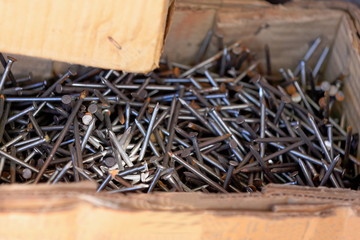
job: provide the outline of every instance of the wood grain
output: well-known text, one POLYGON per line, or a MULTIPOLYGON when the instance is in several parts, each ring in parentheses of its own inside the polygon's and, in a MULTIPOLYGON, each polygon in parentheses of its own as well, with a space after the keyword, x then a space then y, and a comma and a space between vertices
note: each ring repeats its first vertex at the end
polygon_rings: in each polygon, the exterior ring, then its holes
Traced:
POLYGON ((169 8, 172 1, 168 0, 134 0, 54 0, 50 1, 36 0, 29 0, 25 1, 19 0, 0 0, 0 14, 3 19, 0 23, 0 51, 15 54, 19 54, 78 64, 136 72, 148 72, 157 66, 162 49, 169 8))
POLYGON ((360 224, 359 209, 359 192, 342 189, 313 188, 297 186, 268 185, 262 193, 218 194, 180 193, 131 194, 127 195, 119 194, 95 193, 95 185, 83 182, 78 184, 40 185, 16 185, 0 187, 0 223, 3 230, 0 239, 144 239, 149 240, 156 239, 185 239, 189 240, 212 239, 237 239, 250 240, 275 239, 279 240, 286 239, 358 239, 359 235, 356 226, 360 224))

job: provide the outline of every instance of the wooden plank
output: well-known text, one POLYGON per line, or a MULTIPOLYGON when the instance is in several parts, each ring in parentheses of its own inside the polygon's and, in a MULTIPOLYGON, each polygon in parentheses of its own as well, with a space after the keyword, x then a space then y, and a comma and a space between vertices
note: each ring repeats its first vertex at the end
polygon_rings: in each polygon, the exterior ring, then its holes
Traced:
POLYGON ((358 232, 356 226, 360 224, 359 207, 359 192, 343 189, 311 188, 307 187, 267 185, 263 193, 217 194, 189 193, 166 193, 117 195, 104 193, 94 193, 96 187, 88 183, 77 184, 39 185, 16 185, 0 186, 0 224, 4 230, 1 235, 2 239, 145 239, 149 240, 156 239, 250 239, 254 240, 259 239, 358 239, 358 232))
POLYGON ((0 222, 4 230, 2 234, 3 239, 92 239, 115 239, 128 240, 132 239, 143 240, 181 240, 185 239, 190 240, 217 240, 221 239, 246 240, 284 240, 291 239, 295 240, 312 239, 322 240, 337 239, 347 240, 360 238, 356 226, 360 224, 360 218, 357 211, 348 206, 341 207, 331 210, 319 211, 313 215, 309 214, 298 215, 285 212, 281 218, 270 215, 263 216, 235 211, 231 213, 224 211, 202 211, 198 212, 190 211, 139 211, 117 210, 91 205, 85 202, 81 204, 71 204, 61 209, 46 208, 42 214, 20 211, 10 213, 0 212, 0 222))
POLYGON ((172 2, 171 0, 121 0, 54 0, 50 1, 38 0, 29 0, 25 1, 19 0, 0 0, 0 14, 3 19, 0 23, 0 51, 15 54, 19 54, 78 64, 136 72, 147 72, 158 66, 163 44, 169 8, 172 2))

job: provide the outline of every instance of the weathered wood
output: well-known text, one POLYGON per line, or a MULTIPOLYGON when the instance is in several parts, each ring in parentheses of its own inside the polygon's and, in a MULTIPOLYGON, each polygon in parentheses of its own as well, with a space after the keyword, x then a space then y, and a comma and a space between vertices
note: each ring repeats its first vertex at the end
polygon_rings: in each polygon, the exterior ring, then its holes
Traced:
POLYGON ((104 193, 98 194, 94 193, 95 186, 83 184, 36 185, 38 186, 25 185, 0 186, 0 223, 3 229, 1 237, 5 239, 145 239, 149 240, 168 239, 192 239, 196 240, 205 239, 250 239, 254 240, 273 239, 279 240, 286 239, 358 239, 359 235, 356 227, 360 222, 358 211, 359 207, 359 192, 342 189, 318 189, 294 186, 279 186, 269 185, 265 188, 263 193, 245 194, 160 193, 146 194, 112 195, 104 193))
POLYGON ((136 72, 147 72, 157 67, 162 49, 171 0, 139 0, 135 1, 131 0, 56 0, 52 1, 34 0, 15 0, 11 1, 0 0, 0 13, 2 20, 0 24, 0 51, 8 53, 25 55, 78 64, 136 72))

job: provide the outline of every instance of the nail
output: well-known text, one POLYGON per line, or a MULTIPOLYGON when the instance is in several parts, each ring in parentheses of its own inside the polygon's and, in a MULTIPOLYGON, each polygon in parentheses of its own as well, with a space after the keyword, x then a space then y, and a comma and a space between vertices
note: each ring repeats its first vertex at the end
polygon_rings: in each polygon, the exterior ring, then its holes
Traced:
POLYGON ((28 149, 33 149, 35 147, 42 145, 42 144, 50 141, 50 139, 46 134, 44 137, 39 139, 39 140, 31 142, 31 143, 24 145, 16 149, 17 154, 18 152, 22 152, 28 149))
POLYGON ((118 193, 131 192, 139 190, 147 189, 150 186, 147 184, 138 184, 138 185, 131 187, 119 189, 117 190, 109 191, 109 193, 118 193))
POLYGON ((99 187, 98 186, 97 192, 99 192, 103 190, 115 176, 118 172, 117 170, 112 170, 111 172, 110 170, 108 175, 99 187))
POLYGON ((192 132, 188 135, 190 135, 190 138, 193 144, 193 147, 195 151, 197 158, 199 161, 199 162, 203 164, 204 162, 204 161, 201 154, 198 142, 197 137, 198 134, 196 132, 192 132))
POLYGON ((61 77, 56 81, 49 87, 48 86, 47 90, 40 95, 41 98, 46 97, 48 97, 55 89, 57 85, 61 84, 71 76, 75 76, 77 74, 75 70, 71 68, 69 68, 67 72, 61 77))
POLYGON ((84 150, 87 143, 95 128, 96 120, 94 117, 89 124, 87 129, 86 130, 86 131, 82 140, 80 148, 82 153, 83 149, 84 150))
MULTIPOLYGON (((199 161, 194 158, 190 156, 189 155, 190 163, 194 164, 200 168, 203 172, 205 172, 213 177, 217 179, 217 180, 222 182, 223 181, 220 176, 217 175, 211 168, 204 164, 199 162, 199 161)), ((224 171, 225 173, 225 169, 223 169, 224 171)))
MULTIPOLYGON (((140 122, 135 119, 135 122, 142 135, 144 136, 144 141, 142 143, 142 147, 140 148, 143 148, 144 144, 145 140, 146 142, 146 137, 148 133, 146 133, 144 128, 140 122)), ((160 155, 153 143, 148 139, 148 144, 151 148, 153 152, 156 156, 160 157, 160 155)), ((139 161, 141 161, 140 159, 139 157, 139 161)), ((150 136, 149 137, 150 139, 150 136)), ((141 152, 140 153, 141 155, 141 152)))
POLYGON ((334 160, 333 160, 329 166, 324 162, 323 163, 324 169, 325 167, 326 172, 323 178, 322 178, 319 186, 324 186, 328 179, 329 179, 330 175, 332 175, 332 181, 335 187, 339 188, 340 187, 336 181, 332 173, 335 167, 339 161, 340 159, 340 155, 337 155, 334 160))
POLYGON ((290 98, 286 96, 282 96, 281 99, 281 101, 275 116, 273 123, 276 125, 278 124, 280 117, 286 104, 290 104, 291 103, 291 99, 290 98))
MULTIPOLYGON (((177 124, 179 113, 180 108, 182 103, 181 102, 181 98, 179 98, 176 102, 170 124, 169 124, 168 128, 169 134, 168 139, 165 150, 166 150, 166 153, 170 152, 173 145, 173 141, 175 136, 175 127, 177 124)), ((162 165, 166 168, 169 164, 169 157, 171 157, 167 154, 165 154, 162 165)), ((179 96, 182 97, 184 93, 185 90, 183 86, 182 88, 179 89, 179 96)))
MULTIPOLYGON (((199 63, 190 69, 180 75, 179 78, 183 78, 188 76, 192 74, 198 70, 204 67, 210 63, 217 60, 218 59, 222 56, 223 52, 224 51, 221 51, 219 52, 210 58, 203 61, 199 63)), ((227 48, 228 51, 237 46, 241 43, 239 42, 237 42, 227 48)))
POLYGON ((118 96, 122 99, 126 101, 129 101, 130 99, 114 86, 111 82, 106 79, 102 77, 101 76, 101 80, 103 84, 104 84, 112 90, 110 91, 112 91, 118 96))
POLYGON ((0 80, 0 91, 2 91, 4 87, 6 79, 10 73, 11 72, 11 68, 13 64, 13 63, 17 61, 15 58, 9 56, 8 59, 4 72, 0 80))
POLYGON ((235 168, 236 167, 238 166, 238 162, 234 161, 229 161, 229 166, 226 176, 223 186, 224 189, 227 189, 229 185, 231 177, 235 168))
POLYGON ((48 166, 50 162, 53 158, 57 150, 68 131, 71 123, 72 125, 73 120, 77 114, 78 111, 83 101, 83 98, 86 97, 87 93, 88 92, 82 92, 82 93, 79 99, 76 103, 73 108, 73 110, 68 119, 61 133, 53 147, 50 153, 44 163, 44 164, 40 170, 34 182, 35 184, 39 182, 41 178, 48 166))
POLYGON ((153 130, 153 126, 158 112, 159 110, 159 104, 157 104, 154 109, 148 127, 143 144, 141 148, 141 150, 139 156, 139 161, 142 161, 145 155, 146 149, 148 145, 150 138, 151 135, 153 130))
POLYGON ((321 158, 322 158, 322 157, 319 151, 315 148, 314 147, 312 142, 311 141, 306 135, 299 125, 298 125, 294 127, 295 130, 301 138, 301 139, 308 147, 311 151, 313 153, 317 156, 315 157, 321 158))
POLYGON ((109 130, 107 131, 112 131, 112 129, 113 131, 111 122, 110 118, 111 112, 108 108, 104 108, 106 109, 103 109, 102 113, 104 117, 104 121, 107 129, 109 130))
POLYGON ((10 160, 21 166, 29 169, 36 173, 40 172, 39 171, 39 170, 32 166, 17 158, 1 150, 0 151, 0 155, 6 159, 10 160))
POLYGON ((18 119, 32 111, 36 110, 35 106, 33 105, 29 107, 12 116, 7 119, 6 124, 7 124, 14 121, 14 120, 18 119))
POLYGON ((204 175, 199 171, 189 164, 184 160, 174 154, 170 152, 169 151, 168 155, 180 164, 184 166, 190 171, 197 175, 199 177, 204 181, 213 187, 221 192, 226 193, 228 192, 222 187, 213 181, 209 178, 204 175))
MULTIPOLYGON (((302 61, 307 62, 313 54, 320 44, 322 40, 321 39, 319 36, 312 44, 311 46, 304 56, 302 60, 302 61)), ((299 74, 300 70, 300 64, 299 64, 294 71, 294 75, 297 76, 299 74)))
POLYGON ((328 162, 331 163, 333 161, 330 156, 328 151, 327 150, 326 146, 319 130, 316 124, 314 117, 309 112, 308 116, 309 122, 310 120, 311 125, 315 132, 315 134, 325 155, 328 162))
POLYGON ((109 136, 112 142, 117 150, 121 155, 124 161, 127 165, 128 167, 132 167, 133 165, 129 157, 118 141, 115 134, 111 131, 109 131, 109 136))
POLYGON ((306 180, 309 186, 310 185, 311 187, 315 187, 315 186, 311 178, 310 174, 307 169, 304 162, 299 158, 298 161, 300 168, 302 172, 305 177, 306 180))
MULTIPOLYGON (((83 163, 82 153, 80 137, 79 123, 77 119, 75 118, 73 123, 74 127, 74 137, 75 139, 74 152, 76 160, 77 161, 75 165, 74 163, 74 167, 79 167, 77 168, 83 169, 84 168, 83 163)), ((80 180, 82 179, 82 176, 79 176, 80 180)))
POLYGON ((243 146, 240 142, 236 137, 237 136, 233 135, 231 131, 227 125, 222 119, 221 117, 213 107, 209 112, 211 118, 221 126, 226 132, 227 133, 231 134, 230 136, 235 142, 240 149, 240 150, 244 152, 245 150, 243 146))
POLYGON ((318 60, 315 66, 312 74, 313 76, 313 78, 316 78, 317 77, 320 70, 328 54, 330 49, 329 47, 325 47, 318 60))
POLYGON ((252 154, 258 162, 261 167, 263 168, 264 172, 268 177, 271 181, 276 183, 277 182, 274 176, 268 169, 265 164, 265 162, 262 158, 258 152, 254 147, 255 146, 250 146, 250 149, 252 154))
POLYGON ((164 173, 166 171, 168 172, 164 174, 161 178, 169 183, 172 187, 174 189, 179 192, 182 192, 183 191, 179 185, 176 181, 173 176, 174 172, 174 169, 170 168, 165 170, 164 169, 164 173))

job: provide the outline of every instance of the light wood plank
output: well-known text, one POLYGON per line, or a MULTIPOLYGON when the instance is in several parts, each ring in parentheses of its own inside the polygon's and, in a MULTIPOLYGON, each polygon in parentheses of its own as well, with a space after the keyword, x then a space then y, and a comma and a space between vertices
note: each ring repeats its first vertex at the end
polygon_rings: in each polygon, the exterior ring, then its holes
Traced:
POLYGON ((3 18, 0 22, 0 51, 15 54, 19 54, 78 64, 136 72, 148 72, 157 66, 162 49, 169 8, 172 1, 168 0, 120 0, 54 0, 50 1, 38 0, 29 0, 25 1, 19 0, 0 0, 0 14, 3 18))

